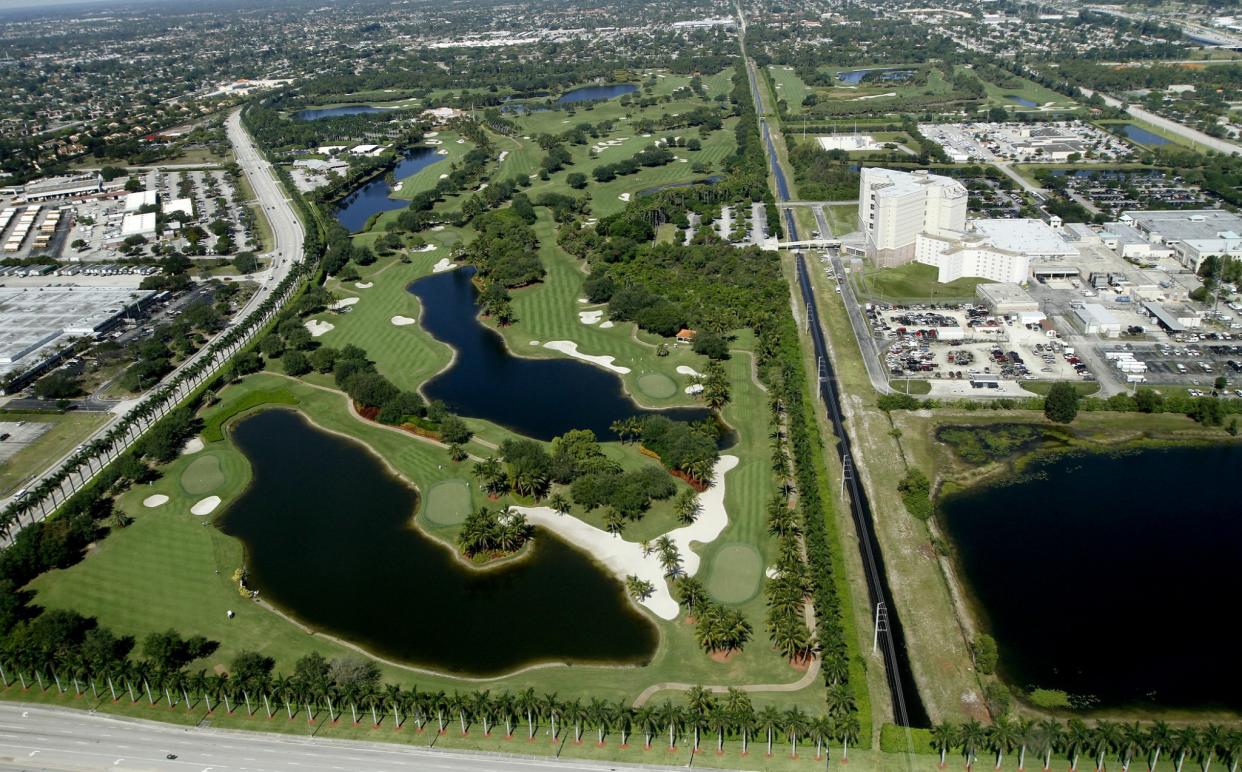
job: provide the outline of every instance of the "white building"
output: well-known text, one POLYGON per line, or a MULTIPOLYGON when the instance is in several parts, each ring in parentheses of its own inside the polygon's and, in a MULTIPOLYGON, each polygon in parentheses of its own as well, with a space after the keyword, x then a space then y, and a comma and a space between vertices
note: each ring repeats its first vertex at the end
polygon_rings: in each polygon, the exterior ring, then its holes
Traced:
POLYGON ((121 237, 127 237, 135 235, 146 236, 154 236, 156 229, 156 214, 152 212, 140 214, 130 212, 124 215, 121 228, 121 237))
POLYGON ((23 189, 23 196, 26 202, 33 202, 64 198, 76 197, 100 193, 103 189, 103 179, 98 173, 87 173, 85 174, 54 177, 33 181, 26 184, 23 189))
POLYGON ((1001 283, 1019 284, 1027 280, 1030 268, 1029 258, 1024 254, 999 248, 991 244, 980 235, 959 232, 936 236, 923 232, 916 237, 915 261, 938 268, 938 282, 947 283, 965 277, 978 277, 1001 283))
POLYGON ((153 190, 133 192, 126 195, 124 205, 124 212, 137 212, 144 207, 149 206, 155 206, 158 202, 158 192, 153 190))
POLYGON ((1197 272, 1204 258, 1211 255, 1242 258, 1242 216, 1223 210, 1202 209, 1198 210, 1156 210, 1123 212, 1119 219, 1121 223, 1131 227, 1154 245, 1165 245, 1188 270, 1197 272))
POLYGON ((1117 337, 1121 331, 1121 323, 1103 305, 1096 303, 1088 303, 1074 309, 1074 313, 1083 327, 1085 334, 1097 334, 1108 337, 1117 337))
POLYGON ((189 198, 182 198, 172 200, 163 206, 163 213, 167 215, 177 212, 183 213, 188 217, 193 218, 193 201, 189 198))
POLYGON ((908 262, 914 257, 916 240, 921 232, 936 237, 952 231, 961 232, 965 227, 968 195, 964 186, 957 180, 919 170, 912 173, 878 168, 863 168, 861 175, 860 196, 858 214, 868 252, 880 266, 895 266, 908 262))
POLYGON ((1079 256, 1078 249, 1061 236, 1056 229, 1039 219, 1025 218, 1016 219, 980 219, 971 221, 970 226, 973 231, 982 235, 995 247, 1011 252, 1020 253, 1032 260, 1045 260, 1079 256))

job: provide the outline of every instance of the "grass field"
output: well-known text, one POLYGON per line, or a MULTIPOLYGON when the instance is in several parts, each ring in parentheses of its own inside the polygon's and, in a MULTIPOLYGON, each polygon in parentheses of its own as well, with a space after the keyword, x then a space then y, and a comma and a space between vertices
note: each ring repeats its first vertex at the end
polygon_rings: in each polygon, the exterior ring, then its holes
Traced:
MULTIPOLYGON (((1016 87, 1002 87, 980 77, 980 79, 984 86, 987 105, 1003 107, 1014 112, 1039 112, 1041 107, 1061 109, 1073 109, 1078 107, 1077 103, 1064 95, 1024 78, 1019 78, 1021 85, 1016 87), (1035 103, 1036 107, 1025 106, 1008 97, 1012 96, 1035 103)), ((979 73, 973 73, 978 77, 979 73)))
POLYGON ((457 142, 463 138, 456 132, 446 131, 428 139, 440 142, 435 149, 447 151, 447 155, 441 156, 440 160, 403 179, 398 183, 399 188, 391 194, 393 198, 404 199, 412 199, 416 194, 433 188, 443 174, 448 174, 463 157, 474 148, 474 144, 468 141, 457 142))
POLYGON ((874 269, 857 276, 857 284, 861 295, 874 299, 891 301, 904 300, 947 300, 957 298, 974 298, 975 286, 987 280, 967 277, 943 285, 937 281, 938 271, 935 267, 913 262, 893 268, 874 269))
POLYGON ((51 424, 51 428, 25 447, 19 450, 0 464, 0 496, 6 496, 19 488, 21 484, 82 443, 95 431, 109 420, 111 414, 73 411, 60 414, 6 411, 0 414, 0 421, 9 422, 25 421, 51 424))
POLYGON ((765 69, 777 99, 782 99, 786 102, 789 114, 794 115, 803 112, 803 101, 806 96, 813 92, 791 67, 776 65, 772 65, 765 69))
POLYGON ((857 207, 853 205, 829 205, 824 208, 826 216, 834 235, 839 237, 858 230, 858 214, 857 207))

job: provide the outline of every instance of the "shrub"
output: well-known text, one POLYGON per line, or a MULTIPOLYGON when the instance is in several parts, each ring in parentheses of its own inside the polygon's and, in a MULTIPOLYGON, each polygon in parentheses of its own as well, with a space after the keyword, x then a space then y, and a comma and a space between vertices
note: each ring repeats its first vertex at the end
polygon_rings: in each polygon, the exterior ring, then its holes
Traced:
POLYGON ((906 508, 911 515, 921 520, 926 520, 933 514, 933 508, 930 496, 930 482, 924 473, 912 466, 897 486, 906 508))
POLYGON ((1079 395, 1071 384, 1063 382, 1059 382, 1052 385, 1045 400, 1044 409, 1045 416, 1052 421, 1060 423, 1071 423, 1077 415, 1079 404, 1079 395))
POLYGON ((972 645, 977 671, 988 676, 994 674, 999 656, 996 642, 990 635, 980 634, 972 645))
POLYGON ((1038 707, 1045 709, 1050 709, 1071 708, 1069 696, 1064 690, 1036 688, 1028 696, 1031 703, 1038 707))
POLYGON ((309 358, 301 351, 294 350, 286 353, 282 359, 282 363, 285 373, 291 376, 301 376, 311 371, 311 364, 309 358))

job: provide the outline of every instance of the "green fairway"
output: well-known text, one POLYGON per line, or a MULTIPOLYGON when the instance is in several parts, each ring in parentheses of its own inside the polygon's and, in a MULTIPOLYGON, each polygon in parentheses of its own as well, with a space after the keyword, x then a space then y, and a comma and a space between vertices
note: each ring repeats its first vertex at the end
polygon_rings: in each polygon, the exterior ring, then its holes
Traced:
POLYGON ((764 568, 762 558, 758 551, 751 544, 729 544, 720 547, 714 558, 707 585, 708 591, 717 599, 725 603, 739 603, 750 599, 759 591, 764 568))
POLYGON ((455 165, 475 146, 471 143, 466 141, 456 132, 439 132, 425 140, 425 144, 444 153, 438 161, 399 181, 392 192, 391 197, 402 199, 411 199, 417 194, 435 187, 441 176, 448 174, 455 165))
POLYGON ((185 468, 181 475, 180 480, 181 487, 188 493, 192 495, 198 495, 212 492, 219 488, 225 481, 224 473, 221 467, 220 459, 215 453, 206 452, 194 455, 192 460, 185 468))
POLYGON ((770 65, 766 71, 770 79, 777 99, 786 101, 789 114, 794 115, 803 112, 803 101, 807 95, 813 92, 797 74, 792 67, 777 65, 770 65))
POLYGON ((442 525, 460 525, 472 509, 470 483, 463 479, 449 479, 431 486, 427 491, 424 512, 425 516, 433 522, 442 525))

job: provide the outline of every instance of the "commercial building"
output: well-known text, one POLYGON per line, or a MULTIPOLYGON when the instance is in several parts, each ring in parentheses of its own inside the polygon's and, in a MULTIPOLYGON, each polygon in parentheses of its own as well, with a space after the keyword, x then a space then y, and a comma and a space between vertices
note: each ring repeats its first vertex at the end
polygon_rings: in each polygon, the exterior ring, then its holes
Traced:
POLYGON ((23 188, 23 196, 26 202, 34 202, 83 196, 97 194, 103 191, 103 178, 95 172, 85 174, 61 176, 28 182, 23 188))
POLYGON ((918 235, 916 239, 915 261, 938 268, 938 282, 947 283, 966 277, 980 277, 996 282, 1017 284, 1027 280, 1031 261, 1025 255, 996 247, 980 234, 958 232, 938 236, 924 233, 918 235))
POLYGON ((1203 209, 1199 210, 1152 210, 1123 212, 1119 219, 1121 223, 1131 227, 1153 245, 1167 245, 1179 262, 1192 272, 1197 272, 1204 258, 1211 255, 1242 258, 1242 216, 1224 210, 1203 209))
POLYGON ((52 345, 69 338, 95 335, 108 329, 127 314, 135 312, 154 295, 153 291, 106 287, 0 287, 0 373, 26 368, 44 359, 52 345))
POLYGON ((921 232, 935 237, 951 231, 963 231, 965 227, 968 195, 964 186, 957 180, 919 170, 913 173, 879 168, 863 168, 861 175, 860 196, 858 214, 869 255, 881 266, 896 266, 910 261, 914 257, 916 240, 921 232))
MULTIPOLYGON (((1079 250, 1064 238, 1055 227, 1039 219, 1027 218, 1010 219, 977 219, 970 222, 971 230, 983 235, 995 248, 1024 255, 1031 260, 1055 260, 1059 258, 1075 258, 1079 256, 1079 250)), ((1054 221, 1054 225, 1060 225, 1059 221, 1054 221)))
POLYGON ((158 192, 153 190, 133 192, 126 195, 124 203, 124 212, 137 212, 144 207, 152 206, 156 206, 158 202, 158 192))
POLYGON ((184 213, 188 217, 193 218, 193 200, 189 198, 179 198, 166 203, 162 208, 163 212, 166 216, 176 212, 184 213))
POLYGON ((130 212, 124 215, 121 227, 121 237, 127 237, 136 235, 145 236, 151 236, 155 234, 156 228, 156 214, 152 212, 138 214, 130 212))
POLYGON ((1103 305, 1096 303, 1078 305, 1073 310, 1078 320, 1087 334, 1097 334, 1107 337, 1117 337, 1121 331, 1121 323, 1103 305))
POLYGON ((1150 315, 1154 322, 1169 332, 1177 333, 1202 327, 1202 315, 1185 305, 1181 304, 1165 304, 1150 302, 1144 302, 1141 307, 1150 315))
POLYGON ((976 294, 978 298, 991 308, 996 315, 1003 315, 1040 312, 1040 305, 1032 296, 1016 283, 983 283, 976 286, 976 294))

